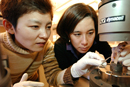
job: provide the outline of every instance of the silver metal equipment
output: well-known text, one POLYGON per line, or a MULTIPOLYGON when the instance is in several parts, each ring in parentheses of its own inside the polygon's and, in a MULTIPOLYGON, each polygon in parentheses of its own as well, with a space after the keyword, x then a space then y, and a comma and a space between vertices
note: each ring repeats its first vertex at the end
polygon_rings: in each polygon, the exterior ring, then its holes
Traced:
MULTIPOLYGON (((99 40, 102 41, 130 41, 130 0, 101 0, 98 7, 99 12, 98 17, 98 26, 99 40)), ((126 69, 128 68, 124 66, 120 63, 118 62, 117 64, 113 62, 112 62, 109 64, 104 68, 101 67, 93 70, 90 74, 90 87, 130 87, 130 71, 126 69)))
POLYGON ((130 41, 130 0, 102 0, 99 4, 98 8, 99 12, 98 19, 98 30, 100 41, 130 41))

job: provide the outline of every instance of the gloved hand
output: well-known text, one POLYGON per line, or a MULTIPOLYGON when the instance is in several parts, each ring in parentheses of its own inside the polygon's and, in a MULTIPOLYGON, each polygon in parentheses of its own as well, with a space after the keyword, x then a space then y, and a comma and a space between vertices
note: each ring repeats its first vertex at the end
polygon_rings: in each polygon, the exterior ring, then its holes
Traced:
POLYGON ((126 45, 124 49, 120 54, 120 56, 118 60, 119 61, 123 63, 123 65, 127 66, 127 69, 130 70, 130 44, 128 45, 126 45))
POLYGON ((36 87, 34 86, 39 87, 43 87, 44 85, 45 84, 41 82, 27 81, 28 77, 28 74, 26 73, 24 74, 23 75, 19 83, 14 84, 13 87, 36 87))
POLYGON ((112 50, 111 60, 115 62, 114 63, 118 64, 116 63, 118 62, 122 62, 125 67, 126 65, 129 71, 130 69, 130 44, 127 43, 129 42, 121 42, 123 43, 119 43, 117 47, 113 47, 112 50))
POLYGON ((125 46, 129 43, 125 42, 120 42, 122 43, 119 43, 117 47, 113 47, 112 50, 111 61, 113 61, 116 65, 118 61, 119 56, 120 58, 121 53, 125 48, 125 46))
MULTIPOLYGON (((71 73, 74 78, 76 78, 80 77, 85 74, 94 67, 101 65, 103 60, 105 59, 104 56, 100 56, 99 54, 93 52, 89 52, 87 53, 78 61, 74 64, 72 65, 71 69, 71 73)), ((104 65, 107 65, 107 63, 104 63, 104 65)))

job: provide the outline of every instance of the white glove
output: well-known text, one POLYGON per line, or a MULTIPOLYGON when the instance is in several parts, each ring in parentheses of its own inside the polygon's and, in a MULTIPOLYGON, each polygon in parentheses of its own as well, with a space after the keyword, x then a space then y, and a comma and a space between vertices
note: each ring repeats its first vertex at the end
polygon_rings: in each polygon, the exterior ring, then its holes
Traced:
POLYGON ((112 50, 111 60, 115 62, 113 63, 122 62, 125 67, 126 65, 129 71, 130 69, 130 44, 127 43, 129 42, 121 42, 123 43, 119 43, 117 47, 113 47, 112 50))
POLYGON ((130 45, 126 45, 124 49, 120 54, 120 56, 118 60, 119 62, 120 60, 123 64, 123 65, 127 66, 127 69, 130 70, 130 45))
POLYGON ((24 74, 23 75, 19 83, 14 84, 13 87, 36 87, 34 86, 39 87, 43 87, 44 85, 45 84, 41 82, 27 81, 28 77, 28 74, 26 73, 24 74))
MULTIPOLYGON (((94 67, 101 65, 103 60, 105 59, 104 56, 100 56, 99 54, 93 52, 89 52, 87 53, 78 61, 74 64, 72 65, 71 69, 71 73, 74 78, 76 78, 80 77, 85 74, 94 67)), ((105 66, 107 63, 104 63, 105 66)))
POLYGON ((117 47, 113 47, 112 50, 111 61, 113 61, 116 65, 118 61, 119 56, 120 58, 121 53, 125 48, 125 46, 129 43, 125 42, 120 42, 122 43, 119 43, 117 47))

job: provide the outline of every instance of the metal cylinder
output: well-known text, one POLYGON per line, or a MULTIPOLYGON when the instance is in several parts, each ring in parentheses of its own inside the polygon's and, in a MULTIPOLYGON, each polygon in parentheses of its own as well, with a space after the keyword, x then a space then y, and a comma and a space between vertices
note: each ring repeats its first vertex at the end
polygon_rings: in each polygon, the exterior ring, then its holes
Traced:
POLYGON ((103 0, 99 3, 98 8, 99 13, 98 16, 98 28, 99 40, 102 41, 130 41, 130 0, 103 0))
POLYGON ((130 85, 130 81, 129 83, 130 79, 130 71, 126 70, 126 67, 123 66, 119 64, 110 63, 112 64, 108 64, 105 68, 98 68, 93 70, 90 74, 90 87, 129 87, 130 85))

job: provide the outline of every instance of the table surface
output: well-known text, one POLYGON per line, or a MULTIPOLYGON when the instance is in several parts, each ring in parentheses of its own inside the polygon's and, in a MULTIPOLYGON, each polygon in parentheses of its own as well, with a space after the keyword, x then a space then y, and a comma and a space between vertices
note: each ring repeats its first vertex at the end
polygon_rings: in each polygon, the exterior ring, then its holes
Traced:
POLYGON ((85 79, 87 78, 81 77, 80 77, 78 81, 73 85, 75 86, 67 85, 59 85, 59 87, 90 87, 89 84, 89 80, 85 79))

